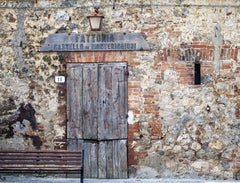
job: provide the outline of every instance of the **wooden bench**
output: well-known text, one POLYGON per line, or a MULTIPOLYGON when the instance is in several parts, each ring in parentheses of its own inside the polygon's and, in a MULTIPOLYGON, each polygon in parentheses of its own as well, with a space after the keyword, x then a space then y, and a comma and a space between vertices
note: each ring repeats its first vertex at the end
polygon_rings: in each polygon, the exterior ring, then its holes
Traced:
POLYGON ((76 173, 81 173, 80 182, 83 183, 84 160, 84 151, 62 150, 0 150, 0 173, 76 173))

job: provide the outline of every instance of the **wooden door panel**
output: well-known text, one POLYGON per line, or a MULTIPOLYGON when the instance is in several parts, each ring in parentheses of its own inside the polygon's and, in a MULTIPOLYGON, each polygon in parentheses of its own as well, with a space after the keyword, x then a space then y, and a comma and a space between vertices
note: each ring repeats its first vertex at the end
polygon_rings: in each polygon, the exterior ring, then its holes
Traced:
POLYGON ((118 145, 118 153, 119 151, 118 156, 119 166, 118 177, 116 177, 116 178, 120 177, 118 178, 128 178, 128 164, 127 147, 127 139, 121 139, 123 140, 119 140, 118 145))
POLYGON ((85 140, 84 143, 85 158, 84 162, 85 170, 84 176, 87 178, 98 178, 98 142, 96 141, 89 141, 85 140))
POLYGON ((121 64, 115 65, 108 64, 104 65, 100 65, 99 70, 99 101, 100 99, 99 106, 99 110, 98 133, 98 140, 116 139, 127 138, 127 122, 126 117, 127 111, 127 80, 126 75, 127 69, 126 64, 121 64))
POLYGON ((99 144, 99 154, 98 152, 99 160, 99 178, 127 178, 127 148, 126 144, 127 140, 112 140, 110 141, 100 141, 99 144))
POLYGON ((83 138, 86 139, 98 139, 98 133, 97 128, 98 124, 98 107, 97 109, 98 103, 98 68, 96 64, 89 64, 83 66, 83 79, 82 83, 83 87, 82 93, 82 97, 83 125, 83 138))
POLYGON ((126 118, 127 114, 127 89, 126 66, 122 65, 124 66, 113 66, 112 71, 112 76, 113 74, 112 81, 112 126, 116 139, 120 139, 127 138, 127 122, 126 118))
POLYGON ((98 139, 100 140, 109 139, 113 136, 113 132, 111 123, 112 119, 112 107, 111 109, 112 103, 111 105, 112 92, 111 87, 112 89, 112 78, 111 67, 103 65, 100 65, 99 70, 99 101, 100 99, 99 108, 99 112, 98 131, 98 139))
POLYGON ((87 178, 98 178, 98 143, 97 141, 93 141, 80 139, 68 139, 67 142, 67 149, 70 150, 80 150, 84 149, 84 177, 87 178))
POLYGON ((72 65, 68 67, 67 72, 68 77, 67 84, 67 92, 68 90, 67 97, 67 134, 68 138, 82 138, 83 136, 82 130, 78 129, 83 129, 82 114, 81 108, 82 102, 82 92, 81 94, 82 88, 82 69, 73 65, 72 65))

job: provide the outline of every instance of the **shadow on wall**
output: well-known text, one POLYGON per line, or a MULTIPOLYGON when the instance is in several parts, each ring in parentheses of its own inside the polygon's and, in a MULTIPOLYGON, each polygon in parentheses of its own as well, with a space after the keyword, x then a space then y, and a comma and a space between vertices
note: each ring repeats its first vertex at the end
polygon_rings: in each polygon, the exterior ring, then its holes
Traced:
POLYGON ((1 123, 0 132, 0 140, 8 139, 13 138, 16 133, 27 139, 31 139, 33 146, 37 148, 35 149, 40 149, 42 145, 42 143, 41 139, 36 133, 37 128, 37 123, 35 115, 35 110, 31 104, 30 103, 24 104, 26 103, 21 103, 19 109, 15 104, 13 98, 9 98, 9 99, 4 101, 0 103, 0 125, 1 123))

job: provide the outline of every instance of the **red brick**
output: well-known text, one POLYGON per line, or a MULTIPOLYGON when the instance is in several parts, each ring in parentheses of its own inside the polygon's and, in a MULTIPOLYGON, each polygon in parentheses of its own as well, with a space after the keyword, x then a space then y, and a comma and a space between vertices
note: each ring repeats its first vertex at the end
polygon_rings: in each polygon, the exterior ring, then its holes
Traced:
POLYGON ((162 131, 161 133, 162 129, 162 124, 157 122, 151 122, 149 123, 150 131, 150 135, 151 137, 155 137, 156 139, 156 137, 160 139, 162 138, 162 131))
POLYGON ((135 151, 134 150, 134 149, 129 146, 128 149, 128 166, 134 165, 138 165, 138 161, 139 161, 137 156, 136 155, 135 151))
POLYGON ((232 62, 226 63, 227 62, 223 63, 222 64, 222 68, 223 70, 227 69, 231 69, 233 67, 233 63, 232 62))

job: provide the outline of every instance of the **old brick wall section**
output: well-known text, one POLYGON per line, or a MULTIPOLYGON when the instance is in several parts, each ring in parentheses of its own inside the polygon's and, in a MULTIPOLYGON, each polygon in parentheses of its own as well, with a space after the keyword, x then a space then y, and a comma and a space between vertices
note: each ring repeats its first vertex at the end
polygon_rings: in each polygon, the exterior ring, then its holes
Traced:
MULTIPOLYGON (((214 56, 214 50, 219 48, 220 52, 221 72, 223 73, 227 73, 231 72, 238 73, 240 72, 240 68, 238 65, 235 69, 235 66, 240 48, 237 46, 233 47, 229 45, 223 43, 220 47, 215 47, 207 42, 194 41, 190 43, 182 43, 179 48, 165 48, 159 51, 154 60, 154 64, 153 68, 158 70, 162 72, 169 68, 171 68, 179 73, 179 78, 178 82, 182 84, 187 84, 194 85, 194 63, 201 63, 201 75, 212 75, 214 72, 213 64, 214 56)), ((161 80, 161 76, 159 73, 157 80, 161 80)))

